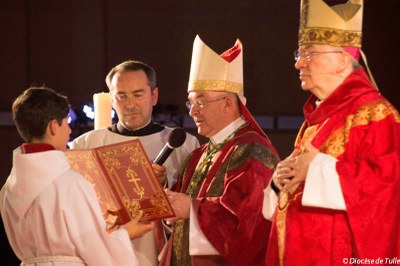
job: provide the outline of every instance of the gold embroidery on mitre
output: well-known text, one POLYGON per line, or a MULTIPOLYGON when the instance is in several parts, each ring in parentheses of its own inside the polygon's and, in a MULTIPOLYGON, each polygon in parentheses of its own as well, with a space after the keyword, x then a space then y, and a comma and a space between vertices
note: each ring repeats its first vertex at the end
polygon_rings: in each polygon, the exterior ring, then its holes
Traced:
POLYGON ((190 82, 189 80, 188 92, 195 91, 220 91, 238 94, 239 95, 243 95, 243 85, 239 83, 223 80, 191 80, 190 82))
POLYGON ((300 21, 298 41, 299 46, 306 44, 323 44, 335 46, 344 46, 361 47, 362 35, 362 4, 354 4, 350 1, 345 4, 330 6, 325 7, 325 3, 321 5, 322 0, 302 0, 300 12, 300 21), (338 21, 338 15, 340 18, 338 21))
POLYGON ((302 29, 306 28, 306 23, 308 20, 309 1, 310 0, 304 0, 301 2, 300 19, 300 31, 302 31, 302 29))
POLYGON ((337 29, 325 28, 304 28, 299 31, 299 45, 308 44, 325 44, 335 46, 344 46, 361 47, 362 32, 356 31, 349 31, 337 29))

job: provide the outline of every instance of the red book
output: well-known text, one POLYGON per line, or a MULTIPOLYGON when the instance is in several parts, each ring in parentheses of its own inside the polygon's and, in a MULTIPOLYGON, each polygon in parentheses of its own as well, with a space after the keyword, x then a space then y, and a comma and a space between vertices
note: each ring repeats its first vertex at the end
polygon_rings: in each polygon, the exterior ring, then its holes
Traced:
POLYGON ((135 139, 129 141, 103 146, 91 149, 75 149, 66 151, 65 153, 70 163, 72 169, 81 174, 92 184, 96 192, 97 197, 106 220, 111 226, 125 224, 135 216, 139 210, 143 210, 143 215, 142 220, 150 221, 155 220, 173 217, 175 216, 164 190, 160 185, 142 146, 139 139, 135 139))

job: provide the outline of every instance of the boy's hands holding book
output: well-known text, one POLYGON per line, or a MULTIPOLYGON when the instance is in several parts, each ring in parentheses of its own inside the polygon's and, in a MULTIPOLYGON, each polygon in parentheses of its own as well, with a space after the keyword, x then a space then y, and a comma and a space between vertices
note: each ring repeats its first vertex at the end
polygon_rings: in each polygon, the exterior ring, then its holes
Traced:
POLYGON ((139 211, 137 215, 130 221, 124 225, 123 226, 124 229, 128 232, 130 239, 134 239, 138 238, 142 236, 146 233, 154 228, 154 222, 150 222, 138 221, 142 218, 143 214, 143 211, 139 211))

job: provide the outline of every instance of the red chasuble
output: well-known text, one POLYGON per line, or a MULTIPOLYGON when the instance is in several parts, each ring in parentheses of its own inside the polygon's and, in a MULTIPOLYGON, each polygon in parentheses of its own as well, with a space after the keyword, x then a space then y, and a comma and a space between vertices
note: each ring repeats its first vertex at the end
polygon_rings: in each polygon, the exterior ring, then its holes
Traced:
POLYGON ((346 262, 358 262, 370 264, 371 260, 400 258, 400 116, 393 106, 373 88, 364 71, 361 67, 352 74, 316 109, 314 95, 309 99, 304 108, 306 120, 296 140, 295 148, 304 149, 304 143, 310 141, 320 152, 325 153, 337 159, 336 170, 338 174, 347 210, 343 211, 302 206, 301 201, 304 183, 297 184, 287 193, 281 192, 271 234, 267 258, 267 265, 342 265, 346 262))
POLYGON ((196 182, 196 166, 207 148, 206 144, 195 150, 178 182, 175 190, 189 194, 194 191, 192 195, 194 199, 194 208, 197 212, 197 216, 200 228, 211 243, 218 251, 221 256, 188 256, 188 226, 189 220, 185 220, 186 224, 182 231, 175 230, 170 240, 170 251, 174 238, 179 244, 174 247, 175 256, 186 257, 174 263, 180 265, 264 265, 269 233, 271 224, 262 215, 263 189, 267 186, 278 160, 275 150, 267 139, 261 136, 248 125, 236 132, 232 139, 228 140, 215 155, 206 175, 200 182, 196 182))

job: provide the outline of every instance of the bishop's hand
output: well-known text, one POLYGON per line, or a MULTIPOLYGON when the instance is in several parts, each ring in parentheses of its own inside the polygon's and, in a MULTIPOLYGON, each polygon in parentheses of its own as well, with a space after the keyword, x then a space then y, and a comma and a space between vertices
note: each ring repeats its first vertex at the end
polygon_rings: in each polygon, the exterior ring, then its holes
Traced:
POLYGON ((314 147, 310 142, 305 143, 305 144, 305 151, 293 157, 293 159, 288 161, 285 165, 285 167, 289 168, 288 175, 291 175, 293 177, 287 182, 283 185, 283 191, 287 191, 292 186, 297 183, 305 180, 308 172, 309 166, 311 162, 320 151, 314 147))
POLYGON ((290 182, 294 175, 294 173, 292 170, 292 163, 296 160, 296 156, 301 152, 298 150, 294 150, 290 156, 279 162, 274 173, 273 172, 272 181, 276 188, 280 190, 282 190, 286 184, 290 182))
POLYGON ((190 207, 192 199, 191 197, 183 193, 174 192, 168 189, 165 190, 169 201, 175 213, 176 217, 168 219, 165 220, 170 224, 176 221, 177 220, 184 219, 188 219, 189 215, 190 207))

